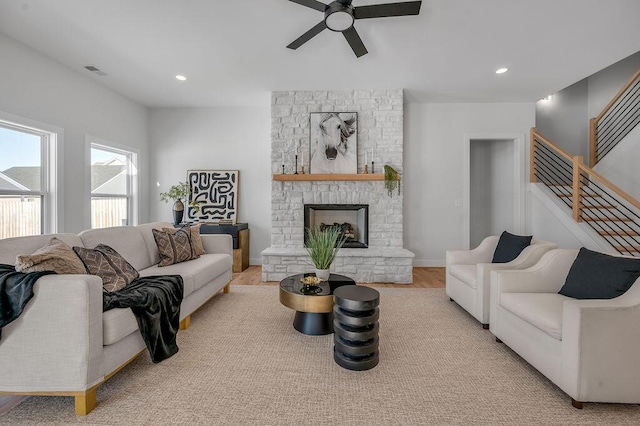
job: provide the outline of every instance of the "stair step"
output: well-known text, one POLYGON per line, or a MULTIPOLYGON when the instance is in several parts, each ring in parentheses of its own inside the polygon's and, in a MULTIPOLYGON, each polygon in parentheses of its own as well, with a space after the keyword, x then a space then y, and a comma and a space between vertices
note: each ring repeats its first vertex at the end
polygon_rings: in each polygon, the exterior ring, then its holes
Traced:
POLYGON ((622 236, 626 236, 635 237, 640 236, 640 233, 636 231, 619 231, 619 234, 617 234, 613 231, 599 231, 599 234, 602 236, 618 237, 622 236))
POLYGON ((640 246, 614 246, 615 249, 620 252, 639 253, 640 253, 640 246))
POLYGON ((633 222, 633 220, 632 219, 624 218, 583 218, 584 221, 589 222, 633 222))
MULTIPOLYGON (((554 194, 560 197, 569 198, 573 197, 572 196, 572 194, 554 194)), ((587 196, 582 198, 602 198, 602 196, 600 195, 591 195, 587 196)))
POLYGON ((584 206, 583 204, 583 209, 605 210, 612 210, 617 208, 616 206, 610 205, 604 205, 588 206, 584 206))

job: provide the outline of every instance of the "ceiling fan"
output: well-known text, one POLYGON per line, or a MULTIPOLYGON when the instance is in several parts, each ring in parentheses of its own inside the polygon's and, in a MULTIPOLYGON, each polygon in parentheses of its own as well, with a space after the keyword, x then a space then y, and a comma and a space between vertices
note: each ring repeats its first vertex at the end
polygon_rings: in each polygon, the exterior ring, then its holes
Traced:
POLYGON ((357 57, 361 57, 368 52, 354 26, 354 20, 361 19, 413 15, 418 15, 421 7, 421 1, 414 1, 353 7, 352 0, 335 0, 328 4, 315 0, 289 0, 295 3, 323 12, 325 16, 323 20, 286 47, 294 50, 301 46, 326 28, 333 31, 342 33, 357 57))

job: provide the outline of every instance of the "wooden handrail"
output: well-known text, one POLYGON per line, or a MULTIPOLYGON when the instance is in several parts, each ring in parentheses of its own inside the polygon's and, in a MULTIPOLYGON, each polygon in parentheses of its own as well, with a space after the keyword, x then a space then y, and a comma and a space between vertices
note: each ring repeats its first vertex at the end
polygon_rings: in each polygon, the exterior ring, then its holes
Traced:
POLYGON ((640 209, 640 202, 632 196, 627 193, 614 184, 604 177, 590 168, 583 164, 578 164, 578 168, 597 180, 598 180, 603 184, 610 190, 638 209, 640 209))
MULTIPOLYGON (((563 157, 570 162, 573 162, 573 157, 565 151, 543 136, 539 133, 537 131, 534 126, 531 130, 532 139, 537 139, 543 142, 558 153, 563 157)), ((531 142, 533 145, 533 140, 531 142)))
POLYGON ((608 111, 619 99, 633 83, 637 79, 640 77, 640 68, 611 100, 599 114, 595 118, 597 123, 608 111))

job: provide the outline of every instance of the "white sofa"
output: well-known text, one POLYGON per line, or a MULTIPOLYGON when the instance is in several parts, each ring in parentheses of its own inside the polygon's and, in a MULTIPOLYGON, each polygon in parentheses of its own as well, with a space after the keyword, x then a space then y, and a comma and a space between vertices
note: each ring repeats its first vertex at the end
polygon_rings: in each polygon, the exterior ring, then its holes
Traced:
POLYGON ((578 253, 578 250, 556 249, 545 253, 537 264, 528 269, 516 271, 495 271, 491 273, 491 296, 490 329, 498 341, 503 342, 548 378, 571 397, 573 406, 581 409, 584 402, 640 403, 640 326, 640 278, 622 295, 612 299, 578 300, 558 294, 578 253))
POLYGON ((471 250, 446 251, 446 294, 481 323, 483 328, 488 329, 490 318, 489 309, 490 289, 490 272, 495 270, 522 269, 532 266, 548 251, 558 247, 555 243, 540 240, 532 239, 531 244, 523 250, 517 258, 507 263, 491 263, 500 237, 496 236, 488 236, 477 247, 471 250))
MULTIPOLYGON (((103 313, 102 308, 103 291, 101 278, 90 275, 48 275, 38 279, 34 287, 34 296, 18 319, 3 328, 0 343, 0 393, 75 396, 76 415, 85 415, 96 406, 96 388, 144 351, 146 347, 131 309, 113 309, 103 313)), ((53 235, 71 246, 81 246, 92 248, 101 243, 111 246, 139 271, 140 276, 179 274, 184 278, 184 295, 180 315, 180 329, 189 327, 191 314, 219 291, 227 292, 232 275, 232 239, 230 235, 201 235, 206 254, 197 259, 159 268, 159 253, 151 230, 173 226, 169 223, 159 222, 132 227, 118 227, 83 231, 79 234, 60 234, 23 237, 0 240, 0 263, 15 264, 17 254, 30 254, 45 245, 53 235)))

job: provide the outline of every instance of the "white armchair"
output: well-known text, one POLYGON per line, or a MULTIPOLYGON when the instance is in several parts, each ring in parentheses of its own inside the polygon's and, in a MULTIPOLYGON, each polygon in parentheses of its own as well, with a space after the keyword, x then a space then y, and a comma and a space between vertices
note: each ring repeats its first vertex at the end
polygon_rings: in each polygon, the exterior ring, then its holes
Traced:
POLYGON ((640 355, 640 278, 622 295, 612 299, 578 300, 558 294, 577 255, 578 250, 556 249, 546 253, 536 265, 524 270, 491 272, 490 329, 498 341, 507 345, 571 397, 573 406, 582 409, 582 402, 640 403, 640 370, 637 363, 640 355))
POLYGON ((499 240, 499 236, 491 236, 486 238, 475 248, 471 250, 446 251, 446 292, 450 299, 458 304, 467 311, 482 324, 485 329, 489 329, 490 272, 495 270, 516 269, 525 269, 539 261, 543 254, 552 249, 557 248, 556 244, 551 242, 533 239, 530 245, 524 249, 516 259, 506 263, 491 263, 496 248, 499 240))

